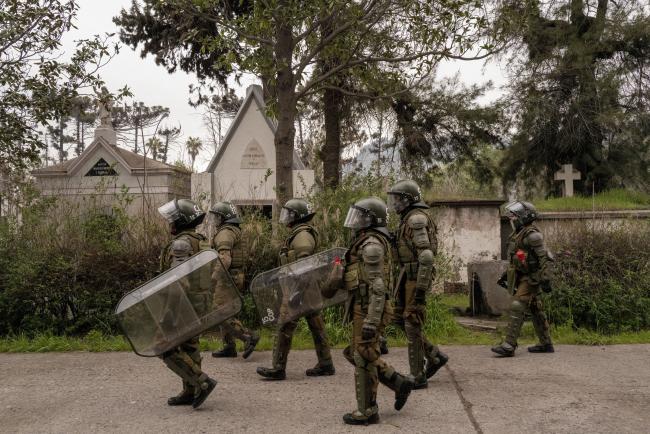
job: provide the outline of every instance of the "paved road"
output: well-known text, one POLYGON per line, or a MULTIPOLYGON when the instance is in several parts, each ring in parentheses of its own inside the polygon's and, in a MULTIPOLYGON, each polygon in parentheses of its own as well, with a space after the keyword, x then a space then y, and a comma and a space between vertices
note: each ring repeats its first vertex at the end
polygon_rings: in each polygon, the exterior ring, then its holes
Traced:
MULTIPOLYGON (((166 398, 177 391, 179 383, 158 359, 144 359, 129 353, 90 353, 0 354, 0 431, 8 433, 69 433, 114 432, 124 433, 239 432, 287 433, 330 432, 525 433, 613 433, 650 432, 650 345, 597 347, 560 346, 554 355, 533 355, 523 352, 513 359, 495 359, 485 347, 445 347, 451 358, 450 364, 432 379, 429 389, 415 392, 401 413, 392 409, 393 393, 382 387, 379 392, 381 424, 368 429, 344 426, 341 421, 342 414, 354 407, 353 370, 336 350, 337 375, 331 377, 311 379, 304 376, 304 370, 313 364, 315 358, 312 351, 291 352, 287 380, 283 382, 262 381, 255 373, 255 367, 269 362, 270 352, 255 353, 249 360, 215 360, 205 353, 205 366, 219 381, 217 388, 200 410, 166 406, 166 398)), ((393 349, 387 358, 397 369, 406 370, 406 349, 393 349)))

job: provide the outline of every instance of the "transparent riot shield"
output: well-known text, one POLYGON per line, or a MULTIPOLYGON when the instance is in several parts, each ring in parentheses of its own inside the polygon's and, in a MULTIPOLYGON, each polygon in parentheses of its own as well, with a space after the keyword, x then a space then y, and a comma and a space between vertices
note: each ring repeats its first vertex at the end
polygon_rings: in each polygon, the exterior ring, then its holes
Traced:
POLYGON ((348 249, 342 248, 333 248, 257 275, 251 283, 250 289, 263 325, 281 325, 334 305, 343 303, 347 298, 347 291, 342 289, 340 284, 342 269, 341 260, 348 249))
POLYGON ((216 250, 205 250, 193 256, 186 261, 160 275, 125 295, 118 304, 115 311, 120 325, 135 353, 142 356, 157 356, 176 347, 186 341, 238 314, 242 306, 241 296, 231 277, 223 265, 216 250))

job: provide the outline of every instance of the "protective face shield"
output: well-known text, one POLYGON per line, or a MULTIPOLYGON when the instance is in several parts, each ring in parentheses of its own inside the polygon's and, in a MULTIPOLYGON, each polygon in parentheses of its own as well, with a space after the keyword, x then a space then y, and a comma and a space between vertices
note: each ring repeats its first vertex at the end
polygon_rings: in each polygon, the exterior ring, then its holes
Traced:
POLYGON ((286 226, 290 224, 296 220, 296 213, 292 210, 289 209, 285 207, 282 207, 279 219, 279 223, 284 225, 286 226))
POLYGON ((341 304, 347 300, 348 292, 342 287, 342 277, 339 281, 331 277, 339 271, 342 276, 341 261, 348 249, 343 248, 334 248, 323 252, 303 258, 283 266, 258 274, 251 283, 250 290, 263 325, 282 325, 334 305, 341 304))
POLYGON ((208 216, 208 224, 217 228, 218 228, 223 224, 225 220, 223 216, 220 214, 210 212, 208 216))
POLYGON ((120 326, 136 354, 143 356, 158 356, 192 338, 238 314, 242 307, 241 296, 235 284, 214 250, 204 250, 125 295, 118 304, 115 311, 120 326))
POLYGON ((522 217, 526 212, 526 210, 522 203, 517 201, 505 205, 503 215, 508 219, 513 230, 518 230, 523 224, 522 217))
POLYGON ((392 193, 388 193, 388 204, 387 202, 388 207, 398 214, 405 210, 410 204, 410 200, 406 196, 399 194, 392 193))
POLYGON ((173 223, 180 218, 180 211, 177 205, 176 200, 171 201, 166 203, 159 207, 158 211, 162 217, 166 219, 169 223, 173 223))
POLYGON ((349 228, 355 230, 367 228, 371 226, 373 222, 372 217, 367 211, 354 205, 352 205, 349 210, 346 219, 344 223, 344 227, 349 228))

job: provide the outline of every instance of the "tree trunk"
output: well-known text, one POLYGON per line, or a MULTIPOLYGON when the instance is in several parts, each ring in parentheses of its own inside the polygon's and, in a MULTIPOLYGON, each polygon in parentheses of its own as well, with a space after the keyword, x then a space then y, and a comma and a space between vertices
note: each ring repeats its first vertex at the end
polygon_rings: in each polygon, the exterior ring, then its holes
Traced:
POLYGON ((340 92, 336 90, 326 88, 323 93, 324 120, 325 134, 325 143, 322 150, 324 185, 328 188, 335 189, 340 184, 341 152, 341 105, 340 103, 342 96, 340 92))
MULTIPOLYGON (((291 27, 287 23, 279 22, 277 26, 275 49, 277 68, 277 82, 275 89, 277 100, 277 111, 278 123, 275 137, 276 175, 276 196, 279 204, 283 204, 293 197, 293 181, 292 176, 295 129, 296 103, 295 92, 295 82, 292 68, 293 38, 291 27)), ((283 6, 284 1, 279 1, 279 7, 283 6)))

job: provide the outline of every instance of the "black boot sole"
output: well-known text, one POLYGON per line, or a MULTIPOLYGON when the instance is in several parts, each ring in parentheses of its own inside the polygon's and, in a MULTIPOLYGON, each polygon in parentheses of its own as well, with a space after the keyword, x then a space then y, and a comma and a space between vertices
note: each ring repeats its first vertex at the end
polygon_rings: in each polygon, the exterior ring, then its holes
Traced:
POLYGON ((345 424, 359 426, 367 426, 373 424, 379 424, 379 415, 375 414, 371 416, 367 419, 357 419, 353 417, 350 413, 343 415, 343 420, 345 424))
POLYGON ((247 345, 245 350, 242 355, 243 358, 246 359, 254 352, 255 348, 258 343, 260 339, 259 335, 254 337, 252 337, 250 343, 247 345))
POLYGON ((270 374, 263 371, 259 368, 256 370, 257 374, 264 378, 268 380, 279 381, 285 380, 286 378, 286 373, 278 374, 270 374))
POLYGON ((195 398, 193 404, 192 402, 192 407, 195 409, 202 405, 203 403, 212 392, 216 386, 218 381, 211 379, 210 378, 209 383, 209 384, 207 389, 201 391, 199 395, 195 398))

